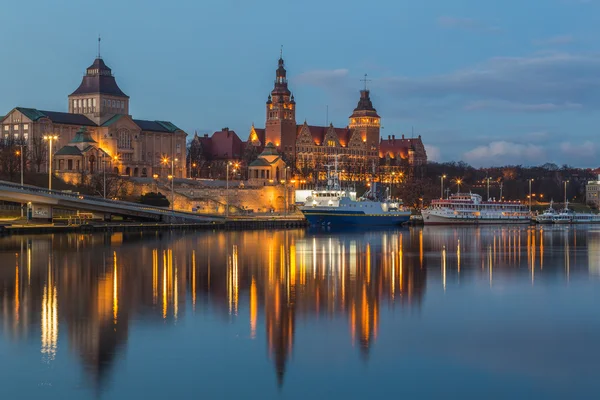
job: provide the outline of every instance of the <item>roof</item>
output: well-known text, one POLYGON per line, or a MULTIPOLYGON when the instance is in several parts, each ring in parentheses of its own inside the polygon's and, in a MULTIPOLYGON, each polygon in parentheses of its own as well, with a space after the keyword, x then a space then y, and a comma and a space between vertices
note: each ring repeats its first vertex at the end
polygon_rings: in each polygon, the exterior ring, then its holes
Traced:
POLYGON ((249 164, 249 167, 267 167, 271 165, 268 161, 262 158, 259 158, 249 164))
POLYGON ((52 122, 56 123, 76 125, 85 126, 96 126, 96 124, 85 116, 86 115, 51 111, 45 111, 29 108, 18 107, 15 109, 23 113, 27 117, 33 121, 36 121, 42 118, 49 118, 52 122))
POLYGON ((214 160, 221 159, 237 159, 242 157, 243 153, 243 142, 235 132, 235 131, 224 128, 220 131, 214 132, 211 138, 210 152, 209 158, 214 160))
POLYGON ((385 158, 389 154, 391 158, 397 158, 395 157, 407 158, 409 149, 426 155, 426 152, 420 136, 417 138, 404 138, 403 134, 401 138, 397 138, 393 135, 388 137, 388 139, 381 139, 379 147, 379 158, 385 158))
POLYGON ((71 141, 70 143, 97 143, 91 136, 91 135, 87 130, 85 127, 81 127, 76 133, 74 137, 71 141))
POLYGON ((264 156, 268 156, 273 155, 278 156, 279 154, 276 148, 272 142, 269 142, 265 147, 261 154, 260 153, 259 157, 264 156))
POLYGON ((54 155, 57 156, 65 155, 66 156, 81 156, 82 154, 80 150, 76 147, 67 145, 58 150, 54 155))
MULTIPOLYGON (((317 145, 322 145, 324 138, 331 126, 317 126, 307 125, 313 140, 317 145)), ((352 133, 352 129, 348 128, 333 128, 341 145, 345 147, 349 140, 352 133)), ((297 136, 299 135, 304 125, 297 125, 297 136)))
POLYGON ((368 116, 379 117, 374 107, 370 98, 370 90, 360 90, 361 95, 359 101, 356 108, 354 110, 352 116, 368 116))
POLYGON ((110 68, 107 66, 101 58, 97 58, 92 65, 88 67, 80 85, 71 95, 94 94, 99 93, 129 98, 118 86, 110 68))
POLYGON ((156 121, 142 120, 134 119, 133 122, 140 127, 142 131, 162 132, 169 133, 173 133, 181 129, 176 126, 170 122, 166 121, 156 121))
POLYGON ((106 127, 111 125, 120 119, 123 115, 124 114, 117 114, 115 115, 103 123, 102 126, 106 127))

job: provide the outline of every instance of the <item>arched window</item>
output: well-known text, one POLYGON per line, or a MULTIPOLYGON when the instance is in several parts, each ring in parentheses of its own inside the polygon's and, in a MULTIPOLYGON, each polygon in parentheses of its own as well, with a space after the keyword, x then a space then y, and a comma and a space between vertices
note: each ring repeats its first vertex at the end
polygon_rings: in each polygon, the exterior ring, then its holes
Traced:
POLYGON ((118 148, 123 149, 130 149, 132 148, 131 141, 131 136, 129 132, 125 129, 122 129, 118 131, 118 148))

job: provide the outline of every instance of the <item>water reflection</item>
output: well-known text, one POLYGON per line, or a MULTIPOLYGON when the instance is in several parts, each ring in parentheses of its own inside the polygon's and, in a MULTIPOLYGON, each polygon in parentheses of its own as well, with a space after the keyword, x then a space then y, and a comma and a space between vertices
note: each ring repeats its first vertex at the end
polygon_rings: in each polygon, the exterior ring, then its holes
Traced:
POLYGON ((264 339, 279 386, 283 384, 299 321, 313 321, 317 326, 321 319, 342 319, 346 321, 348 340, 366 363, 379 333, 382 307, 393 310, 396 306, 419 311, 426 290, 446 292, 461 284, 461 276, 486 279, 491 287, 497 279, 523 278, 535 282, 546 277, 561 278, 568 282, 575 273, 598 273, 600 233, 594 230, 565 227, 489 227, 485 228, 417 228, 394 231, 345 233, 292 231, 129 234, 52 235, 29 238, 11 237, 0 239, 2 267, 0 271, 0 308, 2 315, 2 336, 14 340, 29 339, 39 330, 42 361, 49 364, 63 352, 71 352, 79 357, 92 381, 101 386, 116 357, 126 346, 132 321, 176 325, 179 320, 210 311, 225 317, 224 322, 245 319, 249 340, 264 339))

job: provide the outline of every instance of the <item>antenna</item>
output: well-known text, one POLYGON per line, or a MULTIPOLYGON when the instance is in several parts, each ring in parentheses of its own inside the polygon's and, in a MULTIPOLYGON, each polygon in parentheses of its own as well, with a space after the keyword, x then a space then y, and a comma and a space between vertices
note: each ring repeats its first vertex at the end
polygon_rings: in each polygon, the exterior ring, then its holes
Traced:
POLYGON ((97 58, 101 58, 101 37, 99 34, 98 39, 98 54, 97 58))
POLYGON ((281 45, 280 50, 280 59, 282 59, 283 49, 283 45, 281 45))
POLYGON ((368 76, 365 72, 363 80, 362 78, 361 81, 364 82, 364 89, 365 91, 369 90, 367 88, 367 82, 372 81, 369 79, 367 79, 367 75, 368 76))

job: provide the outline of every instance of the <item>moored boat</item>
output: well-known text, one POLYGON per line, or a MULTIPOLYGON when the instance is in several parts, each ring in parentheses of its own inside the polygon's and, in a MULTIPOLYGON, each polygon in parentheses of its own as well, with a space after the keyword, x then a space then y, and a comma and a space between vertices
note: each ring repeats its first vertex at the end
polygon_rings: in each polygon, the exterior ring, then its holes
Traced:
POLYGON ((452 195, 447 199, 441 199, 433 200, 431 206, 422 210, 423 220, 425 225, 458 224, 499 224, 530 223, 531 219, 531 213, 526 206, 517 201, 497 201, 493 200, 483 201, 481 195, 470 193, 457 193, 452 195))

